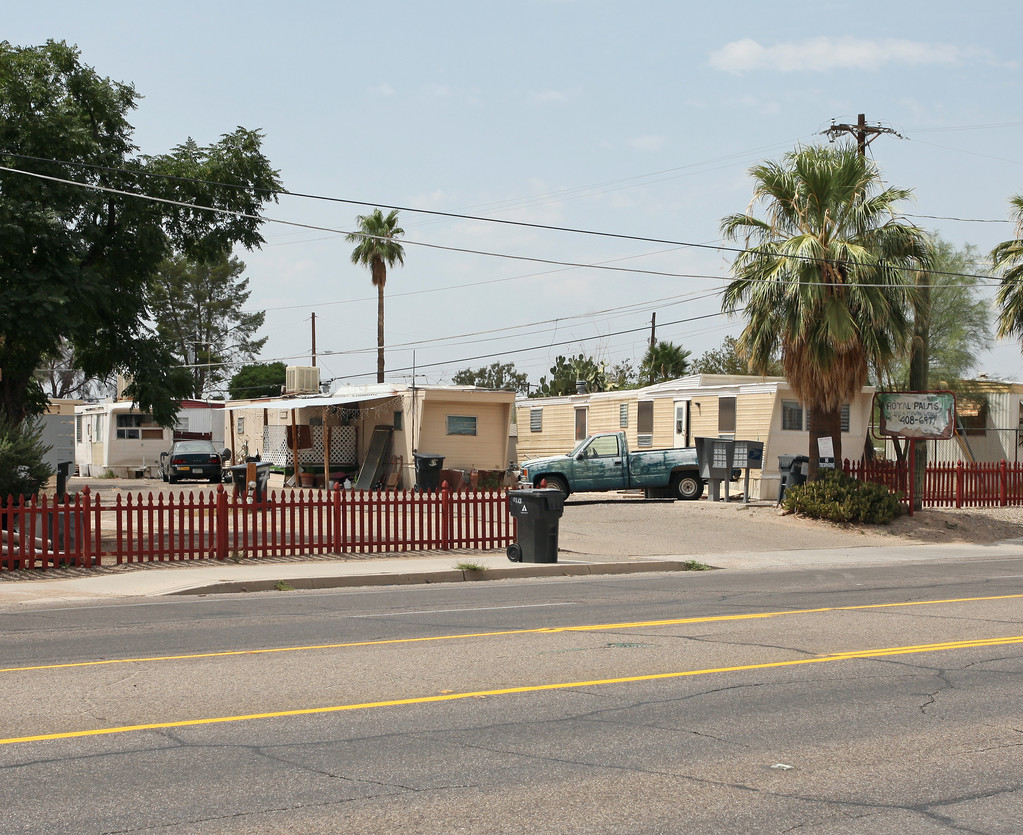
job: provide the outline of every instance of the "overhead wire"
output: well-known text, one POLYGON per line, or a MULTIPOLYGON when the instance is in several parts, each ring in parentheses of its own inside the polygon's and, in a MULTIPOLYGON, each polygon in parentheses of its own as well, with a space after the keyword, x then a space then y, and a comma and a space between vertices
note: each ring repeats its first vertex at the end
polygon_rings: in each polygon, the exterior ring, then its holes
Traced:
MULTIPOLYGON (((740 253, 749 252, 746 248, 732 247, 707 243, 697 243, 641 236, 611 233, 546 224, 540 224, 496 218, 489 218, 463 214, 394 206, 389 207, 400 211, 417 212, 442 217, 493 223, 536 229, 611 238, 616 239, 665 244, 670 245, 672 249, 687 248, 702 248, 716 251, 740 253)), ((357 234, 334 228, 309 224, 221 209, 134 192, 56 177, 4 166, 0 166, 0 170, 99 191, 118 194, 127 197, 149 200, 196 210, 202 210, 288 226, 296 228, 328 232, 333 236, 340 235, 357 234)), ((603 269, 634 274, 679 278, 697 278, 724 281, 726 277, 671 272, 654 270, 644 270, 609 266, 609 262, 592 264, 539 258, 432 244, 425 242, 403 240, 403 244, 455 252, 547 264, 565 269, 603 269)), ((590 337, 581 337, 540 347, 549 347, 615 336, 645 330, 645 327, 590 337)), ((507 281, 529 276, 501 278, 485 282, 474 282, 454 287, 436 288, 432 290, 416 291, 398 295, 411 295, 507 281)), ((357 205, 381 205, 339 198, 332 198, 284 191, 280 193, 290 196, 307 197, 357 205)), ((996 280, 989 276, 931 270, 916 270, 918 272, 955 277, 971 278, 985 280, 996 280)), ((430 367, 468 361, 495 356, 494 353, 475 357, 431 363, 422 367, 430 367)), ((352 300, 337 302, 321 302, 317 305, 301 305, 267 308, 267 310, 280 310, 319 306, 325 304, 346 303, 352 300)), ((27 157, 23 155, 7 154, 14 156, 42 161, 59 163, 59 161, 27 157)), ((627 257, 613 260, 618 261, 647 256, 661 252, 627 257)), ((397 346, 390 346, 389 350, 423 343, 407 343, 397 346)), ((515 353, 539 349, 537 348, 515 349, 515 353)), ((149 173, 152 172, 136 172, 118 169, 130 174, 149 173)), ((228 184, 208 183, 214 185, 237 188, 228 184)), ((169 177, 173 179, 186 181, 192 178, 169 177)), ((663 323, 664 326, 693 320, 680 320, 676 323, 663 323)), ((531 325, 515 326, 509 329, 520 329, 531 325)), ((350 352, 324 352, 330 355, 350 352)), ((694 317, 699 319, 722 314, 710 314, 706 317, 694 317)), ((921 215, 920 217, 939 219, 932 216, 921 215)), ((429 342, 444 341, 443 339, 429 340, 429 342)), ((808 257, 804 260, 821 260, 808 257)), ((1010 222, 1008 221, 985 221, 989 222, 1010 222)), ((587 315, 581 313, 579 319, 587 315)), ((409 369, 394 369, 397 371, 409 369)), ((541 275, 546 273, 531 274, 541 275)), ((372 349, 360 349, 367 351, 372 349)))
MULTIPOLYGON (((679 248, 701 249, 739 254, 751 252, 750 248, 728 246, 720 244, 691 242, 519 221, 380 204, 373 204, 340 198, 323 198, 318 199, 411 212, 419 212, 438 216, 543 230, 637 242, 654 243, 679 248)), ((293 227, 348 236, 373 237, 357 230, 353 231, 212 207, 57 177, 0 165, 0 170, 64 184, 182 207, 293 227)), ((708 278, 725 281, 724 276, 707 276, 652 270, 643 270, 509 254, 402 239, 402 244, 429 249, 544 264, 561 267, 582 268, 670 278, 708 278)), ((913 271, 927 274, 990 280, 991 276, 946 272, 920 268, 913 271)), ((794 255, 789 258, 816 263, 826 260, 812 256, 794 255)), ((205 181, 197 181, 212 185, 236 188, 243 187, 205 181)), ((191 181, 187 178, 162 175, 176 180, 191 181)), ((840 263, 856 266, 856 262, 845 260, 840 263)), ((9 152, 0 152, 12 156, 20 156, 9 152)), ((316 197, 312 195, 296 194, 303 197, 316 197)), ((249 189, 255 191, 269 191, 265 189, 249 189)), ((802 282, 808 285, 821 282, 802 282)), ((861 285, 866 286, 893 286, 889 285, 861 285)))

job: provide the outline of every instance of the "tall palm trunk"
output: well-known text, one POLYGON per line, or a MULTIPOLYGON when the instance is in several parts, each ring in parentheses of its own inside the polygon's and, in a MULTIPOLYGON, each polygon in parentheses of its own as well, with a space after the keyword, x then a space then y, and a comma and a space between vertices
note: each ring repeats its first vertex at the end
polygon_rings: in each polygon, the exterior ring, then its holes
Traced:
POLYGON ((382 281, 377 287, 378 291, 377 339, 378 344, 377 357, 377 383, 383 383, 385 374, 384 343, 384 285, 382 281))
POLYGON ((378 290, 377 335, 378 348, 377 353, 377 383, 383 383, 385 379, 385 367, 384 348, 385 344, 384 327, 384 289, 386 282, 386 266, 382 260, 376 258, 372 265, 372 279, 378 290))
POLYGON ((815 406, 810 408, 808 416, 809 452, 808 481, 817 480, 819 473, 819 439, 823 437, 831 437, 833 441, 835 460, 835 466, 838 467, 842 459, 841 432, 841 408, 837 407, 828 411, 815 406))

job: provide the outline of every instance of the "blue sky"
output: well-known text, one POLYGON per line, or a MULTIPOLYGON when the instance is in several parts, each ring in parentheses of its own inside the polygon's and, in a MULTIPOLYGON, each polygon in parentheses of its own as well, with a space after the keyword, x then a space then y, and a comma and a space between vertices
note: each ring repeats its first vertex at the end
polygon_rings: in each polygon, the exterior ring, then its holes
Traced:
MULTIPOLYGON (((407 262, 388 276, 386 311, 389 379, 408 380, 414 355, 419 382, 448 382, 456 370, 502 360, 538 379, 559 354, 591 353, 612 364, 629 357, 638 366, 656 311, 658 337, 680 343, 696 357, 742 329, 743 321, 717 315, 731 257, 713 248, 722 216, 745 209, 751 195, 750 166, 815 141, 832 120, 880 122, 906 137, 882 136, 870 147, 888 182, 916 192, 905 210, 920 226, 985 252, 1012 235, 1007 200, 1023 191, 1023 67, 1017 59, 1023 7, 1016 2, 872 2, 689 3, 552 0, 525 2, 266 3, 39 2, 5 8, 0 37, 20 46, 66 39, 103 75, 134 84, 143 97, 133 121, 142 152, 159 154, 190 136, 207 143, 240 124, 266 133, 265 149, 289 190, 352 201, 340 203, 285 197, 265 211, 272 218, 322 229, 266 224, 262 251, 240 253, 251 281, 251 308, 267 310, 265 359, 308 364, 311 313, 316 313, 318 361, 325 378, 361 384, 375 379, 376 300, 367 270, 351 265, 344 235, 373 206, 398 206, 655 239, 656 243, 401 212, 407 262)), ((1004 343, 982 357, 977 371, 1023 381, 1020 345, 1004 343)))

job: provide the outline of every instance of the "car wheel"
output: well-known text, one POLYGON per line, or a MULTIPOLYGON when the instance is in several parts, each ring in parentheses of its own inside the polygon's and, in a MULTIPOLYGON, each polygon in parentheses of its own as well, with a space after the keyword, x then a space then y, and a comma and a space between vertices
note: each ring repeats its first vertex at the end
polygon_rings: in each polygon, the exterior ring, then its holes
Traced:
POLYGON ((564 478, 558 475, 550 475, 541 480, 546 482, 547 487, 559 490, 567 497, 569 494, 569 490, 568 485, 564 478))
POLYGON ((177 483, 179 479, 175 476, 171 475, 168 475, 166 479, 167 482, 172 485, 177 483))
POLYGON ((671 483, 671 493, 674 498, 684 500, 694 500, 698 499, 702 496, 704 485, 702 481, 698 476, 691 474, 683 473, 674 477, 671 483))

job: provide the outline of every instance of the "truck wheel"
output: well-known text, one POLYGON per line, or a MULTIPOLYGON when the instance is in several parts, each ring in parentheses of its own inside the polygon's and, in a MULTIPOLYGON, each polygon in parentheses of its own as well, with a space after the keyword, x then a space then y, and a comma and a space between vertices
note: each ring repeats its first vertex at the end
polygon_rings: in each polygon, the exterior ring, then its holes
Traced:
POLYGON ((671 493, 674 498, 684 500, 694 500, 698 499, 702 496, 704 485, 702 481, 698 476, 691 474, 684 473, 673 477, 671 484, 671 493))
POLYGON ((546 481, 546 486, 561 491, 567 497, 569 494, 569 490, 568 485, 564 478, 558 475, 551 475, 543 478, 542 481, 546 481))

